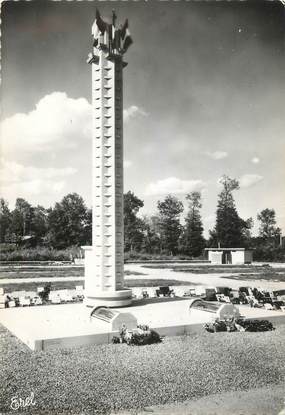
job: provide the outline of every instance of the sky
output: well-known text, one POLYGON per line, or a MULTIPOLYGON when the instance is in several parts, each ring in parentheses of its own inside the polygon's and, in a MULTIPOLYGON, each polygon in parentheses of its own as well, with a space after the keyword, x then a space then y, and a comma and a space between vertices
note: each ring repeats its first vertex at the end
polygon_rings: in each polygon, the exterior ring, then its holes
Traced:
POLYGON ((128 64, 124 71, 124 191, 131 190, 145 202, 141 214, 156 214, 157 202, 170 193, 176 195, 184 204, 187 210, 186 194, 194 190, 202 191, 202 216, 206 235, 214 225, 218 194, 221 190, 219 179, 224 173, 239 180, 240 188, 234 194, 239 215, 245 219, 253 217, 255 234, 258 228, 257 213, 266 208, 275 208, 278 224, 285 234, 285 140, 285 8, 280 1, 263 1, 101 1, 59 2, 35 0, 2 3, 2 85, 1 98, 2 108, 0 154, 0 192, 13 208, 16 197, 23 197, 34 205, 51 206, 69 192, 77 192, 91 206, 91 69, 86 60, 92 44, 91 31, 97 6, 103 17, 110 16, 114 7, 120 24, 128 17, 133 43, 124 57, 128 64))

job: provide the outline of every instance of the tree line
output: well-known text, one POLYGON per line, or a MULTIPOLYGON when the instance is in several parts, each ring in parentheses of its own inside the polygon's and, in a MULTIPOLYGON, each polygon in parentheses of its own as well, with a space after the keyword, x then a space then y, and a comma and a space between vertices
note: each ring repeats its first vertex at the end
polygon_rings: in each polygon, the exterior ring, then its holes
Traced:
MULTIPOLYGON (((142 253, 158 255, 181 255, 195 258, 201 256, 205 247, 250 247, 255 248, 255 258, 262 260, 280 260, 285 259, 284 248, 280 247, 281 231, 276 222, 276 217, 274 209, 267 208, 258 213, 257 218, 260 224, 258 237, 253 237, 251 233, 253 222, 253 218, 243 219, 239 216, 233 196, 233 192, 239 189, 238 181, 227 176, 223 176, 220 180, 222 189, 218 196, 215 226, 209 233, 210 237, 206 240, 203 234, 204 229, 201 216, 202 200, 201 193, 195 190, 186 195, 187 206, 185 210, 182 202, 176 196, 168 195, 162 200, 157 202, 157 212, 153 215, 140 216, 139 212, 145 203, 130 191, 124 194, 124 225, 125 251, 132 253, 142 253)), ((87 207, 82 197, 76 193, 70 193, 52 207, 47 209, 42 206, 33 206, 22 198, 17 198, 14 210, 10 210, 8 204, 4 199, 0 199, 0 243, 11 243, 21 247, 24 243, 30 246, 46 246, 56 249, 62 249, 72 246, 90 245, 92 241, 92 210, 87 207)))

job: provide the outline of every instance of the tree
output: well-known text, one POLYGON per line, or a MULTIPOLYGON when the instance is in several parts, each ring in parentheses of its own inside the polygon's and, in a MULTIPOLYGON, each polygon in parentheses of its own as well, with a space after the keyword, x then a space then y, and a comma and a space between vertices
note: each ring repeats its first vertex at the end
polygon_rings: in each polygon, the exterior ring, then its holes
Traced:
POLYGON ((11 213, 9 209, 8 203, 2 197, 0 200, 0 242, 2 243, 6 242, 6 241, 11 223, 11 213))
POLYGON ((31 231, 32 235, 34 236, 37 243, 41 242, 42 238, 44 238, 48 230, 48 211, 42 206, 32 207, 31 231))
POLYGON ((280 261, 284 260, 285 254, 285 250, 280 246, 280 241, 281 229, 276 226, 276 217, 275 210, 267 208, 260 212, 257 216, 257 218, 260 222, 259 233, 259 237, 252 238, 252 242, 255 248, 254 253, 254 260, 265 261, 280 261))
POLYGON ((162 248, 169 254, 173 255, 177 254, 178 250, 178 241, 182 231, 182 227, 180 223, 180 215, 183 211, 183 203, 173 196, 167 195, 164 201, 158 201, 159 221, 160 236, 161 240, 162 248))
POLYGON ((265 240, 270 240, 274 239, 274 240, 278 237, 280 237, 281 232, 280 228, 276 226, 276 214, 274 209, 271 209, 267 208, 263 210, 257 215, 257 219, 260 221, 259 236, 265 240))
POLYGON ((15 208, 12 212, 11 219, 11 232, 14 236, 16 241, 19 242, 22 240, 23 236, 30 235, 31 233, 31 227, 33 212, 32 207, 25 199, 21 198, 16 198, 15 208))
POLYGON ((220 183, 223 185, 223 189, 219 195, 216 216, 216 224, 214 230, 210 232, 210 246, 216 246, 219 244, 223 247, 235 247, 244 246, 246 243, 246 233, 248 230, 251 223, 249 220, 245 221, 239 217, 235 204, 232 192, 239 189, 239 183, 236 179, 232 179, 225 175, 220 179, 220 183))
POLYGON ((186 196, 186 198, 189 202, 189 210, 185 220, 185 224, 184 231, 182 236, 181 245, 181 249, 184 254, 194 257, 198 257, 202 252, 205 246, 205 240, 203 236, 203 227, 200 212, 202 206, 201 201, 201 192, 193 191, 186 196))
POLYGON ((251 231, 254 225, 254 222, 252 218, 251 217, 246 220, 245 221, 245 228, 243 229, 244 245, 246 247, 251 247, 252 243, 252 236, 251 231))
POLYGON ((144 236, 141 247, 144 252, 151 254, 158 254, 161 250, 161 246, 160 233, 157 225, 158 221, 159 220, 157 216, 152 216, 150 217, 146 215, 142 218, 144 228, 143 232, 144 236))
POLYGON ((85 242, 86 245, 91 245, 92 243, 92 209, 87 209, 86 215, 86 219, 83 231, 83 238, 85 242))
POLYGON ((87 210, 83 198, 76 193, 72 193, 65 196, 60 203, 56 203, 54 208, 50 210, 48 217, 49 230, 48 239, 51 245, 56 248, 64 248, 70 246, 79 246, 86 243, 85 239, 86 235, 85 228, 88 224, 88 217, 87 210))
POLYGON ((144 202, 134 195, 134 192, 129 191, 124 194, 124 247, 125 251, 141 250, 140 249, 144 236, 144 225, 142 219, 138 218, 137 215, 140 208, 144 206, 144 202))

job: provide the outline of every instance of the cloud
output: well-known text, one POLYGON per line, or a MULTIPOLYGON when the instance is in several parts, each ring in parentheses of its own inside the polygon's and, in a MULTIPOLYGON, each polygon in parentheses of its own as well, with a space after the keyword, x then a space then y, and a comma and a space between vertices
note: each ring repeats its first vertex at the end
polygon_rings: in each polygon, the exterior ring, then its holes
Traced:
POLYGON ((255 174, 245 174, 239 178, 239 183, 241 188, 247 188, 252 186, 256 184, 260 181, 263 180, 263 176, 262 176, 255 174))
POLYGON ((36 108, 28 113, 18 113, 4 120, 1 125, 2 147, 3 154, 8 155, 15 155, 16 152, 35 153, 51 150, 58 148, 74 147, 81 143, 82 138, 91 137, 91 106, 85 98, 80 98, 76 99, 70 98, 64 92, 54 92, 45 96, 36 104, 36 108))
MULTIPOLYGON (((54 152, 68 148, 74 148, 84 144, 85 140, 91 138, 92 134, 92 105, 84 98, 69 98, 65 92, 53 92, 40 99, 33 110, 27 113, 17 113, 10 117, 5 119, 1 124, 1 153, 7 157, 15 159, 15 154, 22 156, 28 154, 36 154, 50 151, 54 152)), ((133 105, 123 111, 125 123, 138 116, 147 116, 148 114, 142 109, 133 105)))
POLYGON ((50 180, 64 177, 72 175, 76 173, 77 169, 71 167, 61 168, 41 168, 30 166, 24 166, 16 162, 5 160, 2 158, 0 161, 0 182, 2 185, 6 185, 14 183, 30 182, 35 180, 35 178, 38 180, 50 180))
POLYGON ((124 121, 127 122, 131 119, 132 119, 138 116, 144 116, 144 117, 148 116, 148 113, 147 113, 142 109, 134 105, 133 105, 126 109, 124 109, 123 113, 124 121))
POLYGON ((200 180, 183 180, 173 177, 168 178, 149 183, 146 189, 145 193, 147 196, 154 195, 162 195, 170 193, 171 194, 183 194, 188 193, 192 191, 196 191, 201 190, 205 187, 205 183, 200 180))
POLYGON ((62 192, 66 186, 66 181, 63 180, 59 181, 52 181, 48 180, 44 181, 40 179, 36 179, 28 182, 17 183, 7 186, 1 186, 1 195, 4 199, 8 201, 9 205, 14 205, 16 198, 22 198, 26 199, 30 203, 36 205, 40 203, 45 205, 50 204, 50 200, 49 195, 53 194, 57 199, 58 195, 62 195, 62 192))
POLYGON ((228 153, 224 151, 217 151, 213 152, 207 152, 206 154, 211 158, 214 160, 220 160, 225 158, 228 157, 228 153))
POLYGON ((1 159, 0 162, 0 181, 1 195, 10 202, 15 200, 18 197, 22 197, 29 200, 36 196, 54 193, 60 193, 65 186, 65 178, 76 173, 76 169, 70 167, 62 168, 41 168, 30 166, 24 166, 18 163, 1 159))
POLYGON ((251 160, 252 163, 254 164, 258 164, 260 161, 261 160, 257 157, 253 157, 251 160))
POLYGON ((123 166, 125 167, 123 168, 128 168, 132 166, 133 162, 130 160, 124 160, 123 166))

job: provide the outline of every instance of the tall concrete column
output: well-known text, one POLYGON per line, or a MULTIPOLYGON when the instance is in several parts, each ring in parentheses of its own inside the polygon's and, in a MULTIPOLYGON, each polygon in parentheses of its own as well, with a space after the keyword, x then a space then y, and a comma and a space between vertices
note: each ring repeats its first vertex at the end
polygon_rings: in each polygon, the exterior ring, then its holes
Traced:
POLYGON ((125 33, 121 34, 122 28, 116 29, 114 19, 112 24, 105 23, 98 12, 92 30, 94 43, 93 50, 88 59, 92 69, 92 115, 93 119, 92 178, 92 198, 93 202, 92 231, 92 246, 85 248, 85 305, 92 307, 101 305, 113 307, 124 306, 131 304, 132 291, 124 288, 124 240, 123 217, 123 67, 127 65, 123 60, 125 33))

